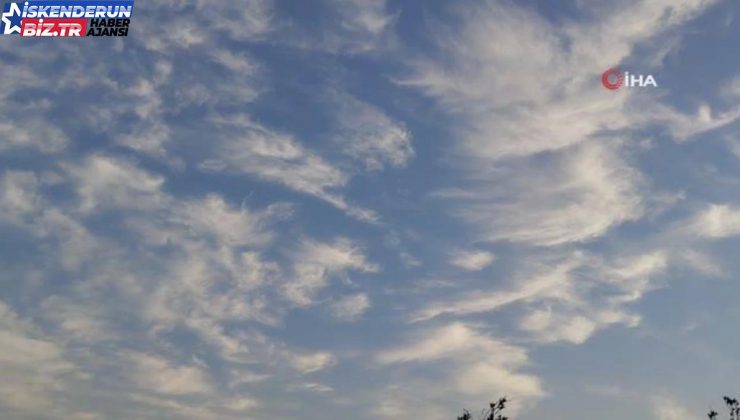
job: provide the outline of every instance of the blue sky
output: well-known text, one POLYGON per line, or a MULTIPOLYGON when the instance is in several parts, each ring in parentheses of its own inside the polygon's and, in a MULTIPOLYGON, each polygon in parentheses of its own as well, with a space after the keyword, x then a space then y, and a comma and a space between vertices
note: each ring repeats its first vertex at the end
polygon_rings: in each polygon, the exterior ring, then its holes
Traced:
POLYGON ((505 393, 514 419, 698 419, 725 394, 737 393, 740 345, 736 339, 740 228, 740 80, 738 46, 740 5, 730 0, 509 1, 253 0, 231 2, 166 0, 137 3, 129 38, 39 39, 5 36, 0 39, 0 329, 0 413, 13 419, 449 419, 505 393), (601 72, 612 67, 655 77, 659 87, 606 90, 600 85, 601 72))

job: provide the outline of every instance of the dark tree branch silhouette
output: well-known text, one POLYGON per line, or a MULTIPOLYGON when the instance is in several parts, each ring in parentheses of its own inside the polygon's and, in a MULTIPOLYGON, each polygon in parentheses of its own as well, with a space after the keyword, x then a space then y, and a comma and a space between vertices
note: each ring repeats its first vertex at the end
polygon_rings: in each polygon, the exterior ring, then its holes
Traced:
POLYGON ((725 396, 723 399, 727 407, 730 412, 730 420, 740 420, 740 404, 737 399, 725 396))
POLYGON ((471 420, 472 418, 472 417, 470 413, 468 410, 463 410, 463 415, 458 417, 457 420, 471 420))
MULTIPOLYGON (((740 402, 736 399, 724 395, 723 400, 728 410, 730 415, 729 420, 740 420, 740 402)), ((712 409, 707 415, 710 420, 716 420, 719 413, 712 409)))
MULTIPOLYGON (((480 419, 483 420, 508 420, 510 419, 502 414, 506 407, 507 399, 508 398, 504 397, 495 402, 491 402, 488 408, 482 411, 480 419)), ((463 410, 462 416, 458 416, 456 420, 472 420, 472 416, 468 410, 463 410)))
MULTIPOLYGON (((495 402, 491 402, 488 408, 483 410, 481 414, 480 420, 509 420, 509 417, 502 415, 508 400, 504 397, 495 402)), ((740 400, 725 396, 724 395, 723 400, 730 414, 729 420, 740 420, 740 400)), ((462 415, 457 417, 457 420, 473 420, 471 413, 465 409, 462 415)), ((708 418, 711 420, 717 420, 719 413, 712 409, 708 414, 708 418)))

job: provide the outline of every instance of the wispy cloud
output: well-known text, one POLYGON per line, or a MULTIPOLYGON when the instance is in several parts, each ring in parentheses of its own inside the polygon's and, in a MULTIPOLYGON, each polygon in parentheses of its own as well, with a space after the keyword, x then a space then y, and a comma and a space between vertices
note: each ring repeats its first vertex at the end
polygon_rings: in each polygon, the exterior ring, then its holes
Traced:
POLYGON ((288 32, 278 37, 278 41, 307 50, 328 52, 334 54, 346 54, 353 55, 381 53, 395 46, 397 42, 394 31, 394 26, 398 19, 398 13, 391 11, 387 0, 321 0, 314 3, 313 7, 320 11, 324 25, 309 25, 299 26, 294 23, 280 25, 288 32))
POLYGON ((332 315, 337 319, 343 321, 353 321, 359 318, 372 306, 369 297, 363 293, 358 293, 360 294, 351 295, 341 298, 333 303, 332 302, 331 309, 332 315))
POLYGON ((213 158, 203 161, 200 165, 201 170, 213 172, 243 173, 281 184, 296 191, 315 196, 348 213, 361 219, 373 221, 378 217, 371 211, 352 206, 336 191, 347 184, 350 176, 346 173, 304 147, 291 136, 275 132, 254 123, 246 115, 230 119, 217 118, 212 122, 222 129, 224 135, 216 146, 213 158))
POLYGON ((695 417, 699 415, 694 411, 689 409, 682 404, 681 401, 671 397, 663 395, 661 396, 654 397, 652 401, 652 408, 654 414, 658 420, 678 420, 695 417))
POLYGON ((479 271, 491 265, 495 260, 495 255, 487 251, 474 250, 470 251, 457 251, 452 254, 451 264, 468 271, 479 271))
MULTIPOLYGON (((600 329, 616 324, 631 326, 639 324, 640 316, 629 311, 628 305, 659 285, 652 280, 667 269, 667 258, 662 252, 658 251, 649 254, 623 257, 612 261, 605 261, 598 257, 580 252, 553 259, 546 258, 538 262, 539 267, 525 271, 510 289, 492 292, 483 290, 468 292, 458 297, 428 304, 414 316, 413 321, 423 321, 446 315, 468 315, 494 312, 515 304, 526 305, 528 309, 515 325, 524 333, 542 342, 564 341, 574 343, 583 343, 600 329)), ((530 259, 529 265, 534 265, 534 260, 530 259)))
POLYGON ((304 306, 313 304, 316 296, 322 289, 326 287, 331 277, 345 275, 348 271, 371 272, 377 272, 380 268, 376 265, 368 262, 361 247, 346 238, 340 238, 332 243, 323 243, 311 241, 304 241, 294 256, 294 278, 284 286, 284 293, 287 299, 297 305, 304 306))
MULTIPOLYGON (((713 2, 693 1, 674 8, 671 2, 632 1, 630 6, 597 11, 607 17, 603 22, 569 22, 565 28, 557 27, 531 10, 500 2, 490 1, 474 7, 460 8, 459 15, 464 23, 461 28, 439 37, 438 45, 448 58, 444 61, 417 61, 413 75, 403 82, 436 98, 443 109, 457 117, 458 125, 453 128, 462 140, 456 149, 459 165, 469 181, 457 189, 441 194, 454 200, 452 209, 492 241, 505 240, 543 245, 555 245, 592 239, 627 221, 640 219, 647 203, 641 188, 641 173, 626 160, 623 154, 632 142, 609 133, 622 132, 626 136, 639 125, 661 123, 675 127, 675 121, 687 119, 665 105, 634 97, 634 91, 608 95, 596 80, 603 70, 624 60, 637 45, 693 17, 713 2), (642 17, 638 20, 627 19, 635 13, 642 17)), ((734 120, 735 110, 727 115, 708 119, 706 126, 693 132, 678 128, 675 134, 682 138, 734 120)))
POLYGON ((330 101, 335 108, 335 115, 337 128, 334 141, 348 156, 364 165, 367 170, 374 171, 381 170, 387 165, 393 167, 403 167, 414 155, 411 132, 402 124, 393 120, 380 110, 347 94, 333 92, 330 101))
MULTIPOLYGON (((436 407, 434 399, 439 391, 459 393, 485 399, 490 397, 491 393, 511 395, 516 402, 512 408, 516 411, 522 407, 522 401, 532 401, 544 395, 540 380, 535 376, 521 372, 529 362, 528 354, 524 349, 485 335, 468 325, 461 323, 452 323, 428 331, 419 335, 414 341, 380 353, 376 358, 379 363, 385 365, 412 364, 435 364, 436 368, 432 369, 439 377, 414 386, 422 386, 426 391, 426 397, 421 397, 422 406, 436 407)), ((394 418, 414 412, 417 408, 393 406, 392 402, 412 393, 398 390, 398 395, 386 394, 390 401, 385 401, 378 413, 388 418, 394 418)), ((429 418, 444 418, 438 413, 429 418)))
POLYGON ((169 360, 156 356, 139 353, 130 353, 127 358, 131 367, 130 371, 137 386, 144 391, 163 394, 174 395, 208 394, 212 392, 212 388, 201 368, 197 366, 175 366, 169 360))
POLYGON ((75 410, 65 394, 85 381, 85 373, 65 355, 63 345, 46 338, 43 332, 21 318, 4 303, 0 301, 0 343, 4 350, 0 358, 0 363, 5 379, 0 386, 0 405, 7 414, 13 416, 27 416, 34 417, 53 410, 71 416, 82 416, 85 412, 75 410))
POLYGON ((303 355, 295 354, 290 356, 290 365, 303 374, 315 372, 332 366, 337 363, 334 356, 328 353, 316 353, 314 354, 307 354, 303 355))
POLYGON ((701 237, 715 239, 725 238, 740 235, 740 208, 735 206, 720 204, 712 204, 697 214, 691 224, 689 229, 695 234, 701 237))
MULTIPOLYGON (((259 326, 277 324, 289 308, 282 297, 275 293, 280 285, 299 284, 301 299, 313 299, 331 278, 344 276, 351 271, 374 273, 380 268, 369 261, 360 247, 345 237, 327 244, 306 238, 294 253, 296 282, 279 265, 262 254, 274 241, 273 225, 290 216, 290 208, 278 203, 263 209, 236 208, 216 193, 194 198, 177 198, 166 191, 164 179, 130 161, 100 154, 75 161, 62 162, 53 187, 69 190, 71 199, 60 203, 51 200, 44 180, 33 172, 6 172, 1 176, 3 188, 0 200, 4 220, 46 242, 45 249, 39 256, 49 268, 58 264, 79 277, 77 285, 60 294, 43 299, 38 316, 67 338, 64 342, 47 341, 40 331, 35 339, 26 332, 13 332, 5 344, 21 352, 10 356, 20 364, 22 352, 40 357, 33 364, 42 366, 41 357, 50 360, 44 377, 55 380, 49 373, 57 369, 61 375, 75 374, 75 365, 63 357, 69 341, 92 348, 104 344, 117 346, 117 355, 128 368, 131 397, 141 404, 180 413, 202 411, 202 417, 229 416, 257 409, 255 398, 222 388, 243 372, 250 372, 243 364, 258 362, 268 367, 279 362, 304 374, 331 367, 337 360, 330 353, 298 351, 261 333, 259 326), (188 361, 176 352, 160 349, 149 340, 168 342, 172 334, 186 333, 208 350, 208 361, 218 360, 231 366, 234 375, 215 375, 210 363, 188 361), (114 231, 102 230, 90 221, 107 214, 115 223, 114 231), (195 400, 182 401, 184 397, 207 396, 215 403, 195 409, 195 400), (143 348, 129 348, 128 338, 138 336, 143 348), (230 326, 241 323, 236 331, 230 326)), ((342 317, 359 317, 357 304, 348 310, 345 304, 342 317)), ((104 379, 95 374, 90 381, 108 390, 104 379)), ((52 396, 41 390, 27 393, 48 399, 53 404, 52 396)), ((32 378, 29 367, 24 367, 23 375, 32 378)), ((7 309, 5 313, 13 320, 18 318, 7 309)), ((96 360, 105 356, 91 350, 96 360)), ((65 391, 64 398, 78 398, 65 391)))

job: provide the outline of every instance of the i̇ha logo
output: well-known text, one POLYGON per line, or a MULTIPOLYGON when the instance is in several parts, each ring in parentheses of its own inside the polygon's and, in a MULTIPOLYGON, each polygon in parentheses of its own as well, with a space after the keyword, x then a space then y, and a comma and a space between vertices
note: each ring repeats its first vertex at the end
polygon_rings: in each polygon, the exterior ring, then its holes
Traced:
POLYGON ((653 75, 631 74, 628 72, 623 72, 616 68, 610 68, 603 73, 601 77, 602 85, 609 90, 615 90, 619 89, 623 86, 630 88, 639 87, 659 87, 653 75))

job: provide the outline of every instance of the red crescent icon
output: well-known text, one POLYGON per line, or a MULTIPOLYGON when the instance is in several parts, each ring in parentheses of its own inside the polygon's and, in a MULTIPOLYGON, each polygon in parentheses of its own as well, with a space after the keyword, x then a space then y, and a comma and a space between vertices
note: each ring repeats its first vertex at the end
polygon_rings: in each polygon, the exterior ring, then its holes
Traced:
POLYGON ((623 73, 617 68, 610 68, 603 73, 601 79, 603 85, 606 89, 613 90, 617 90, 622 86, 624 79, 623 73), (611 83, 609 79, 611 75, 616 76, 616 81, 611 83))

